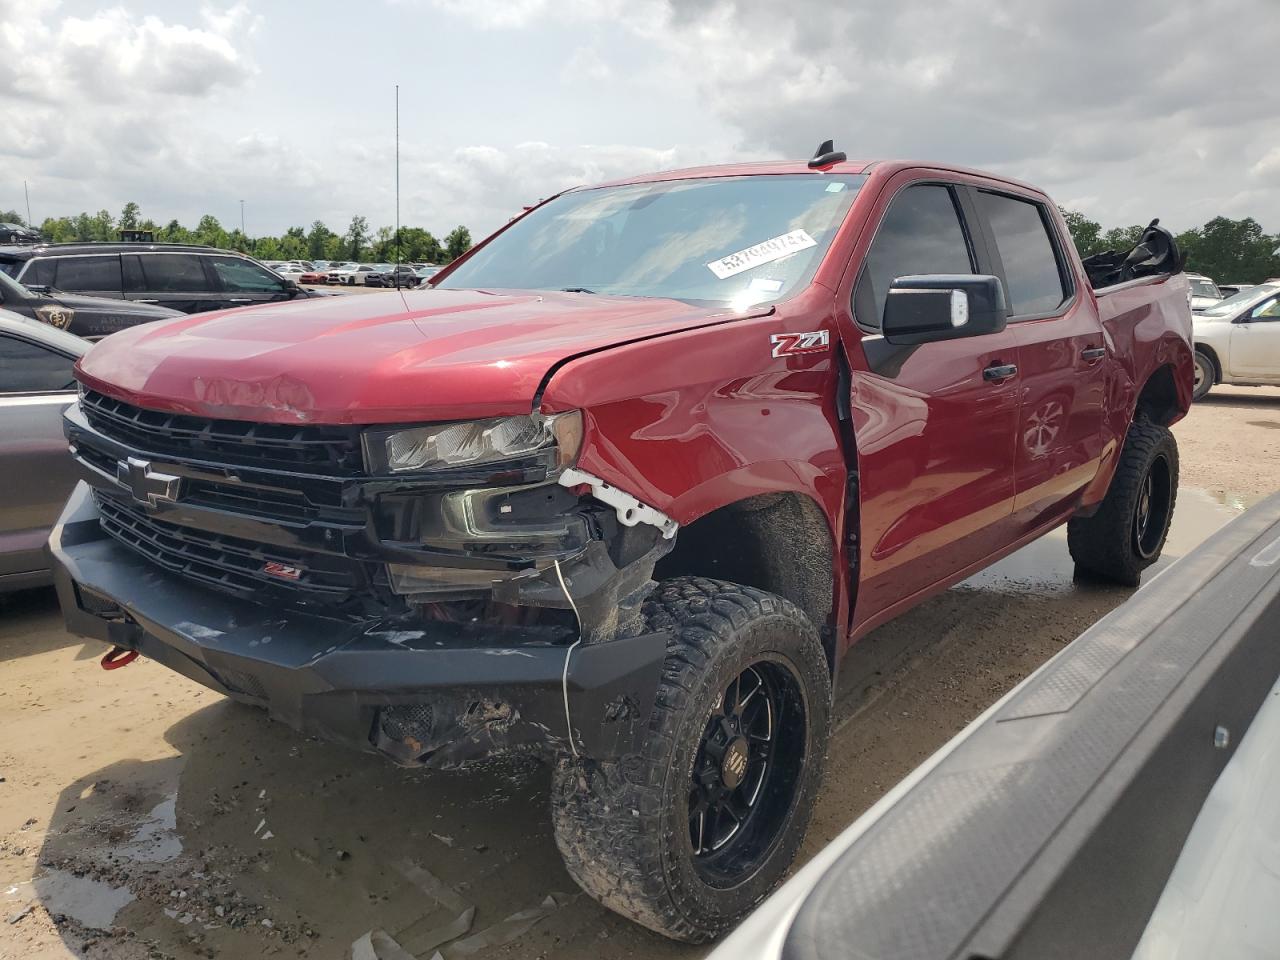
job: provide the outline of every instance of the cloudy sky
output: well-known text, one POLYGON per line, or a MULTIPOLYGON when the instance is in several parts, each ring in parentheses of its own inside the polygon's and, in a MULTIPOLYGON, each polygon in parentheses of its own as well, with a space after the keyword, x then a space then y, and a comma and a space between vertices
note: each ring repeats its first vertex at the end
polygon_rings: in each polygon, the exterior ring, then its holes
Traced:
POLYGON ((1181 5, 1162 0, 1041 0, 1037 3, 913 0, 396 0, 210 3, 170 0, 107 5, 77 0, 0 0, 0 209, 24 209, 22 181, 29 180, 34 218, 140 203, 147 217, 193 223, 205 212, 235 226, 243 198, 250 235, 322 219, 339 230, 357 213, 376 227, 393 222, 393 86, 400 83, 402 220, 442 234, 461 222, 483 235, 524 205, 567 186, 661 168, 745 158, 805 157, 828 136, 853 157, 929 158, 989 168, 1031 181, 1110 227, 1159 217, 1178 230, 1217 215, 1256 216, 1268 231, 1280 231, 1280 4, 1275 0, 1213 0, 1181 5))

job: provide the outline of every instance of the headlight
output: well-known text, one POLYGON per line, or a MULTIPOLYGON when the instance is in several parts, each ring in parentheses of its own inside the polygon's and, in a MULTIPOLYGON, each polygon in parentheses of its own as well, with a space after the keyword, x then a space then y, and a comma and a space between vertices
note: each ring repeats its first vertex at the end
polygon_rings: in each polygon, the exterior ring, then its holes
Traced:
POLYGON ((532 415, 442 424, 391 431, 369 431, 364 437, 366 464, 373 473, 398 473, 497 463, 551 450, 555 451, 555 468, 560 469, 573 463, 578 453, 582 437, 582 419, 580 410, 550 416, 532 415))

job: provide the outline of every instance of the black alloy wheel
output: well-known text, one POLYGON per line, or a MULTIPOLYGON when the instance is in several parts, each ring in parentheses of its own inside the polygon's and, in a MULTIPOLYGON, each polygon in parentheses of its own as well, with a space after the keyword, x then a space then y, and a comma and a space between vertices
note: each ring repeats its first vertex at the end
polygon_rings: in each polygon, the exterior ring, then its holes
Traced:
POLYGON ((711 884, 731 882, 753 872, 761 858, 770 850, 789 811, 804 760, 804 709, 796 678, 781 664, 760 662, 747 667, 728 686, 712 709, 695 758, 689 797, 689 836, 696 870, 711 884))

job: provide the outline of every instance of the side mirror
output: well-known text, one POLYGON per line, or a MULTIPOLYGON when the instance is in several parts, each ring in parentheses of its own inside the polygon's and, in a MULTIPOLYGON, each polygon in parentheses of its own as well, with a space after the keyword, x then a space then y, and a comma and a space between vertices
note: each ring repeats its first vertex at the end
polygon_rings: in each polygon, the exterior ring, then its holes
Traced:
POLYGON ((1006 328, 1008 312, 1003 286, 999 278, 987 275, 925 275, 898 277, 891 285, 886 298, 881 332, 888 343, 899 345, 911 345, 998 333, 1006 328))
POLYGON ((41 296, 47 296, 51 295, 51 288, 49 285, 41 284, 24 284, 27 290, 41 296))
POLYGON ((296 297, 301 291, 301 289, 296 281, 287 278, 283 281, 286 292, 290 298, 296 297))

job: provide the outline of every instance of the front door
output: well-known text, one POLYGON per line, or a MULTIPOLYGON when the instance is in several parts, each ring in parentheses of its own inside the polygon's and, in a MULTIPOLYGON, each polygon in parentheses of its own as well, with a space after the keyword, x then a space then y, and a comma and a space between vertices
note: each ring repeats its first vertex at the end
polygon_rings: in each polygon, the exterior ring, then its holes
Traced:
POLYGON ((289 299, 293 294, 283 278, 250 260, 226 256, 210 256, 208 260, 221 291, 221 306, 231 308, 289 299))
POLYGON ((857 619, 859 624, 980 562, 1009 542, 1013 501, 1015 436, 1018 426, 1019 348, 1013 331, 908 347, 890 345, 878 334, 889 284, 897 277, 918 274, 974 274, 988 261, 984 241, 962 215, 962 188, 943 182, 900 183, 881 219, 853 289, 853 319, 864 336, 849 352, 852 375, 852 416, 858 452, 861 532, 857 619))
POLYGON ((1280 296, 1275 296, 1256 306, 1232 325, 1230 348, 1230 368, 1232 376, 1244 380, 1280 383, 1280 296))
POLYGON ((77 472, 62 430, 62 413, 76 398, 73 370, 75 359, 39 343, 9 334, 0 334, 0 470, 4 495, 0 502, 0 578, 28 574, 45 568, 44 547, 50 531, 77 480, 77 472))
POLYGON ((1009 323, 1019 343, 1020 420, 1016 450, 1015 536, 1025 537, 1074 509, 1082 492, 1098 472, 1104 453, 1103 419, 1108 365, 1106 340, 1091 296, 1076 293, 1081 279, 1072 275, 1065 238, 1047 206, 1035 197, 977 189, 971 194, 987 235, 997 274, 1003 280, 1010 313, 1009 323))

